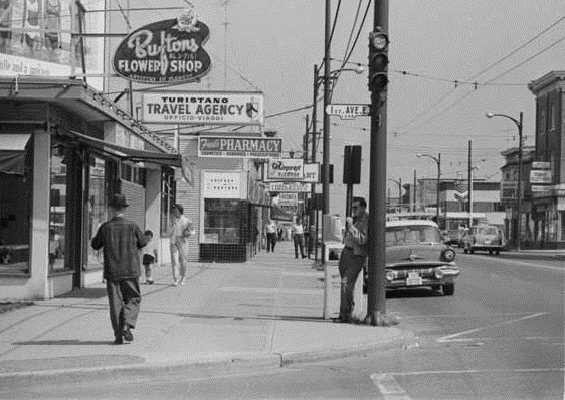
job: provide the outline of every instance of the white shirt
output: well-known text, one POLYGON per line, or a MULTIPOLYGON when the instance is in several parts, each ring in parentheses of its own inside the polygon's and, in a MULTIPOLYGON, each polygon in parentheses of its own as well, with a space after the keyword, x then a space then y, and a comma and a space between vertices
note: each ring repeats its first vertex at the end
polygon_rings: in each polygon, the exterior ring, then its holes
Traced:
POLYGON ((298 234, 304 234, 304 230, 302 225, 300 224, 293 224, 292 227, 292 231, 295 235, 298 234))
POLYGON ((182 214, 178 219, 174 220, 171 229, 171 243, 174 243, 176 240, 180 238, 184 238, 182 234, 183 230, 187 228, 188 226, 192 224, 191 220, 190 220, 182 214))

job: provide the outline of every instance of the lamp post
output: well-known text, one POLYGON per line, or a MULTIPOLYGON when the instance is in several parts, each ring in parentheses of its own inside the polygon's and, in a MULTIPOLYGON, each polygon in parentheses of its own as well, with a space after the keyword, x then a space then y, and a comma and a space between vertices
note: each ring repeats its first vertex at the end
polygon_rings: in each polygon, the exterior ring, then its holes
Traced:
POLYGON ((517 208, 516 241, 516 250, 519 251, 521 250, 520 240, 521 242, 521 216, 522 202, 521 198, 522 186, 522 167, 523 133, 523 113, 521 110, 518 120, 515 118, 505 114, 492 113, 490 112, 486 113, 486 118, 500 117, 504 117, 514 122, 518 129, 519 138, 518 161, 518 172, 517 195, 517 208))
POLYGON ((402 181, 400 177, 399 180, 394 180, 396 179, 389 178, 390 181, 395 182, 398 186, 398 191, 399 213, 401 212, 402 196, 402 181))
POLYGON ((436 222, 439 226, 439 217, 440 195, 440 189, 441 167, 441 153, 439 153, 437 157, 427 154, 417 154, 417 157, 427 157, 433 159, 437 166, 437 172, 436 193, 436 222))

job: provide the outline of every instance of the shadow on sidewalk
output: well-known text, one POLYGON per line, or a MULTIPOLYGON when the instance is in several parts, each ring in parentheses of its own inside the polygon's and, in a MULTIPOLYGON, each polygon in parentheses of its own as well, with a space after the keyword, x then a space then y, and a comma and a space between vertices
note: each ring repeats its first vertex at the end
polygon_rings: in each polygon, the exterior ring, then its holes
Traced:
POLYGON ((113 344, 113 341, 84 341, 76 339, 66 339, 62 340, 44 340, 15 342, 11 344, 16 345, 20 345, 24 346, 35 345, 44 345, 48 346, 57 345, 86 345, 90 346, 95 345, 106 345, 113 344))
POLYGON ((57 296, 57 298, 81 298, 96 299, 108 296, 107 295, 106 288, 96 288, 88 287, 86 288, 79 288, 67 293, 57 296))

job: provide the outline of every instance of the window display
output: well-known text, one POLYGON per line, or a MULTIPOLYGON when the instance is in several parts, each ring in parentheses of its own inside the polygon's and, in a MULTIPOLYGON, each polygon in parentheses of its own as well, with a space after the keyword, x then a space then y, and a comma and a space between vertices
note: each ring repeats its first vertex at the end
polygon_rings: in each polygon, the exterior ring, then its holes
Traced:
POLYGON ((49 248, 48 261, 50 271, 56 271, 65 269, 65 236, 67 171, 66 161, 64 157, 64 147, 60 144, 54 143, 51 150, 51 167, 49 217, 49 248))
POLYGON ((204 198, 204 238, 203 243, 226 244, 241 244, 240 229, 240 213, 239 206, 241 199, 232 199, 204 198))

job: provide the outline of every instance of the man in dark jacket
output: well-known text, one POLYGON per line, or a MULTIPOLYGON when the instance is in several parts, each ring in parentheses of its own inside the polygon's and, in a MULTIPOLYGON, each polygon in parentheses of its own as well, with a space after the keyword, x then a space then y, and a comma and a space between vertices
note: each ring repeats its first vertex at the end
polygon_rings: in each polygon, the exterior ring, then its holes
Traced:
POLYGON ((110 206, 115 216, 111 220, 101 225, 96 235, 92 240, 91 245, 94 250, 99 250, 103 247, 104 259, 104 277, 107 283, 107 291, 109 299, 110 316, 115 336, 115 344, 121 344, 125 341, 133 341, 133 335, 131 331, 135 326, 140 308, 141 296, 139 282, 139 277, 141 273, 139 250, 147 245, 148 241, 139 226, 123 217, 128 206, 126 198, 123 194, 116 194, 110 206))

